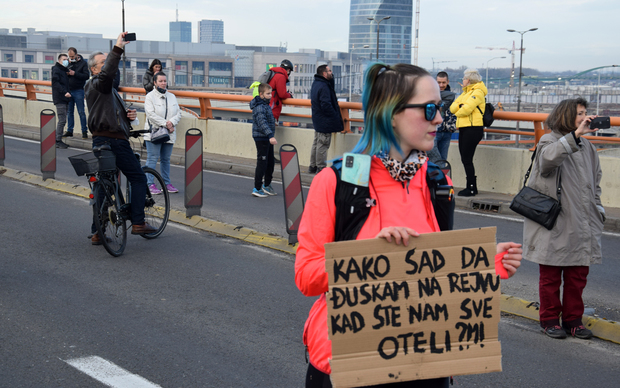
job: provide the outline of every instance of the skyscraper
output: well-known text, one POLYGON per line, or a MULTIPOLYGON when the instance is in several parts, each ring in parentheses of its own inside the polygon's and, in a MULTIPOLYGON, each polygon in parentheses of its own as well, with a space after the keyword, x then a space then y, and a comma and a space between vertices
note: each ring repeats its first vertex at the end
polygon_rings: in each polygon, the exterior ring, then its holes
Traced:
POLYGON ((372 56, 374 62, 377 56, 377 23, 368 19, 369 17, 378 20, 388 16, 391 18, 380 22, 379 51, 379 61, 389 64, 404 63, 411 64, 413 0, 351 0, 350 15, 349 50, 355 47, 354 54, 372 56), (362 47, 369 44, 369 48, 362 47))
POLYGON ((191 42, 191 22, 179 21, 170 22, 169 27, 169 42, 191 42))
POLYGON ((224 43, 224 25, 223 21, 219 20, 201 20, 199 23, 199 42, 202 43, 208 42, 215 43, 224 43))

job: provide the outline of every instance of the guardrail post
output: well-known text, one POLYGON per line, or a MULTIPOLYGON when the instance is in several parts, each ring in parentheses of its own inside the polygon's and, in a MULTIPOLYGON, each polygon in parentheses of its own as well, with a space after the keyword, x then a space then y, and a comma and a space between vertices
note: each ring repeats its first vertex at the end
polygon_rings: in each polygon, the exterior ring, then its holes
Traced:
POLYGON ((299 163, 296 148, 290 144, 285 144, 280 147, 280 154, 285 211, 286 227, 289 237, 288 241, 291 246, 298 242, 297 237, 297 232, 304 208, 304 204, 303 193, 301 183, 299 163))
POLYGON ((56 115, 54 111, 50 109, 43 109, 40 114, 40 147, 41 171, 43 180, 53 179, 56 171, 56 115))
POLYGON ((32 84, 28 83, 28 80, 24 80, 25 84, 26 91, 27 97, 25 98, 29 101, 36 101, 36 93, 35 86, 32 84))
POLYGON ((200 117, 202 119, 213 119, 212 106, 211 108, 210 99, 208 98, 200 97, 199 99, 201 112, 200 117))
POLYGON ((541 138, 544 134, 544 130, 540 121, 534 121, 534 126, 535 138, 534 147, 536 147, 541 138))
POLYGON ((340 108, 342 118, 344 122, 344 129, 343 133, 351 133, 351 123, 349 119, 350 118, 349 113, 349 109, 347 108, 340 108))
POLYGON ((191 128, 186 132, 185 139, 185 197, 186 217, 190 217, 194 215, 200 215, 203 202, 203 136, 201 131, 195 128, 191 128))

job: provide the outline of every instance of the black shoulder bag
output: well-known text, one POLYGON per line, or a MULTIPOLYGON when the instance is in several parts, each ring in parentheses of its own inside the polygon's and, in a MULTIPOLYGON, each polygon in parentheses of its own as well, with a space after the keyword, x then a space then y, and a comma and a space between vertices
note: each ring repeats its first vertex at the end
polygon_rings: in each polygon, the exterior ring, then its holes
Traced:
POLYGON ((558 171, 559 178, 557 188, 557 200, 545 194, 539 192, 531 188, 526 186, 536 154, 537 148, 532 155, 532 161, 525 175, 523 187, 517 195, 513 199, 510 205, 510 209, 519 214, 545 227, 546 229, 551 230, 554 226, 561 210, 561 170, 558 171))

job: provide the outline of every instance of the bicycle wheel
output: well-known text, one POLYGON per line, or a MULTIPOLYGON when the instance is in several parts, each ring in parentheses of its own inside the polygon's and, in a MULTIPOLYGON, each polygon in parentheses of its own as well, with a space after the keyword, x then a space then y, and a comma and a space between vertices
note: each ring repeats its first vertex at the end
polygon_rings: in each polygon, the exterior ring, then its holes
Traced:
POLYGON ((147 187, 147 195, 145 205, 145 221, 153 227, 157 229, 157 231, 149 234, 141 234, 141 236, 148 239, 152 239, 158 237, 162 233, 166 226, 169 219, 170 205, 169 193, 162 177, 156 170, 148 167, 143 167, 143 172, 154 175, 154 183, 163 192, 158 195, 152 195, 147 187))
POLYGON ((127 237, 127 233, 126 220, 122 217, 120 208, 124 202, 121 192, 117 195, 115 191, 115 185, 108 180, 104 179, 97 183, 94 192, 95 203, 93 207, 95 224, 100 238, 106 250, 113 256, 117 257, 121 255, 126 247, 127 237))

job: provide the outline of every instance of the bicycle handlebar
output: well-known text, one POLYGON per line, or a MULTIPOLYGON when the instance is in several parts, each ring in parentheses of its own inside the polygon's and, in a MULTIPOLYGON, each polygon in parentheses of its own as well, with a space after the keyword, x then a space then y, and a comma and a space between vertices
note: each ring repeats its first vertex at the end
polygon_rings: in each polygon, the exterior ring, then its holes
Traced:
POLYGON ((141 130, 133 130, 129 133, 131 137, 137 138, 142 134, 150 133, 151 131, 147 129, 143 129, 141 130))

